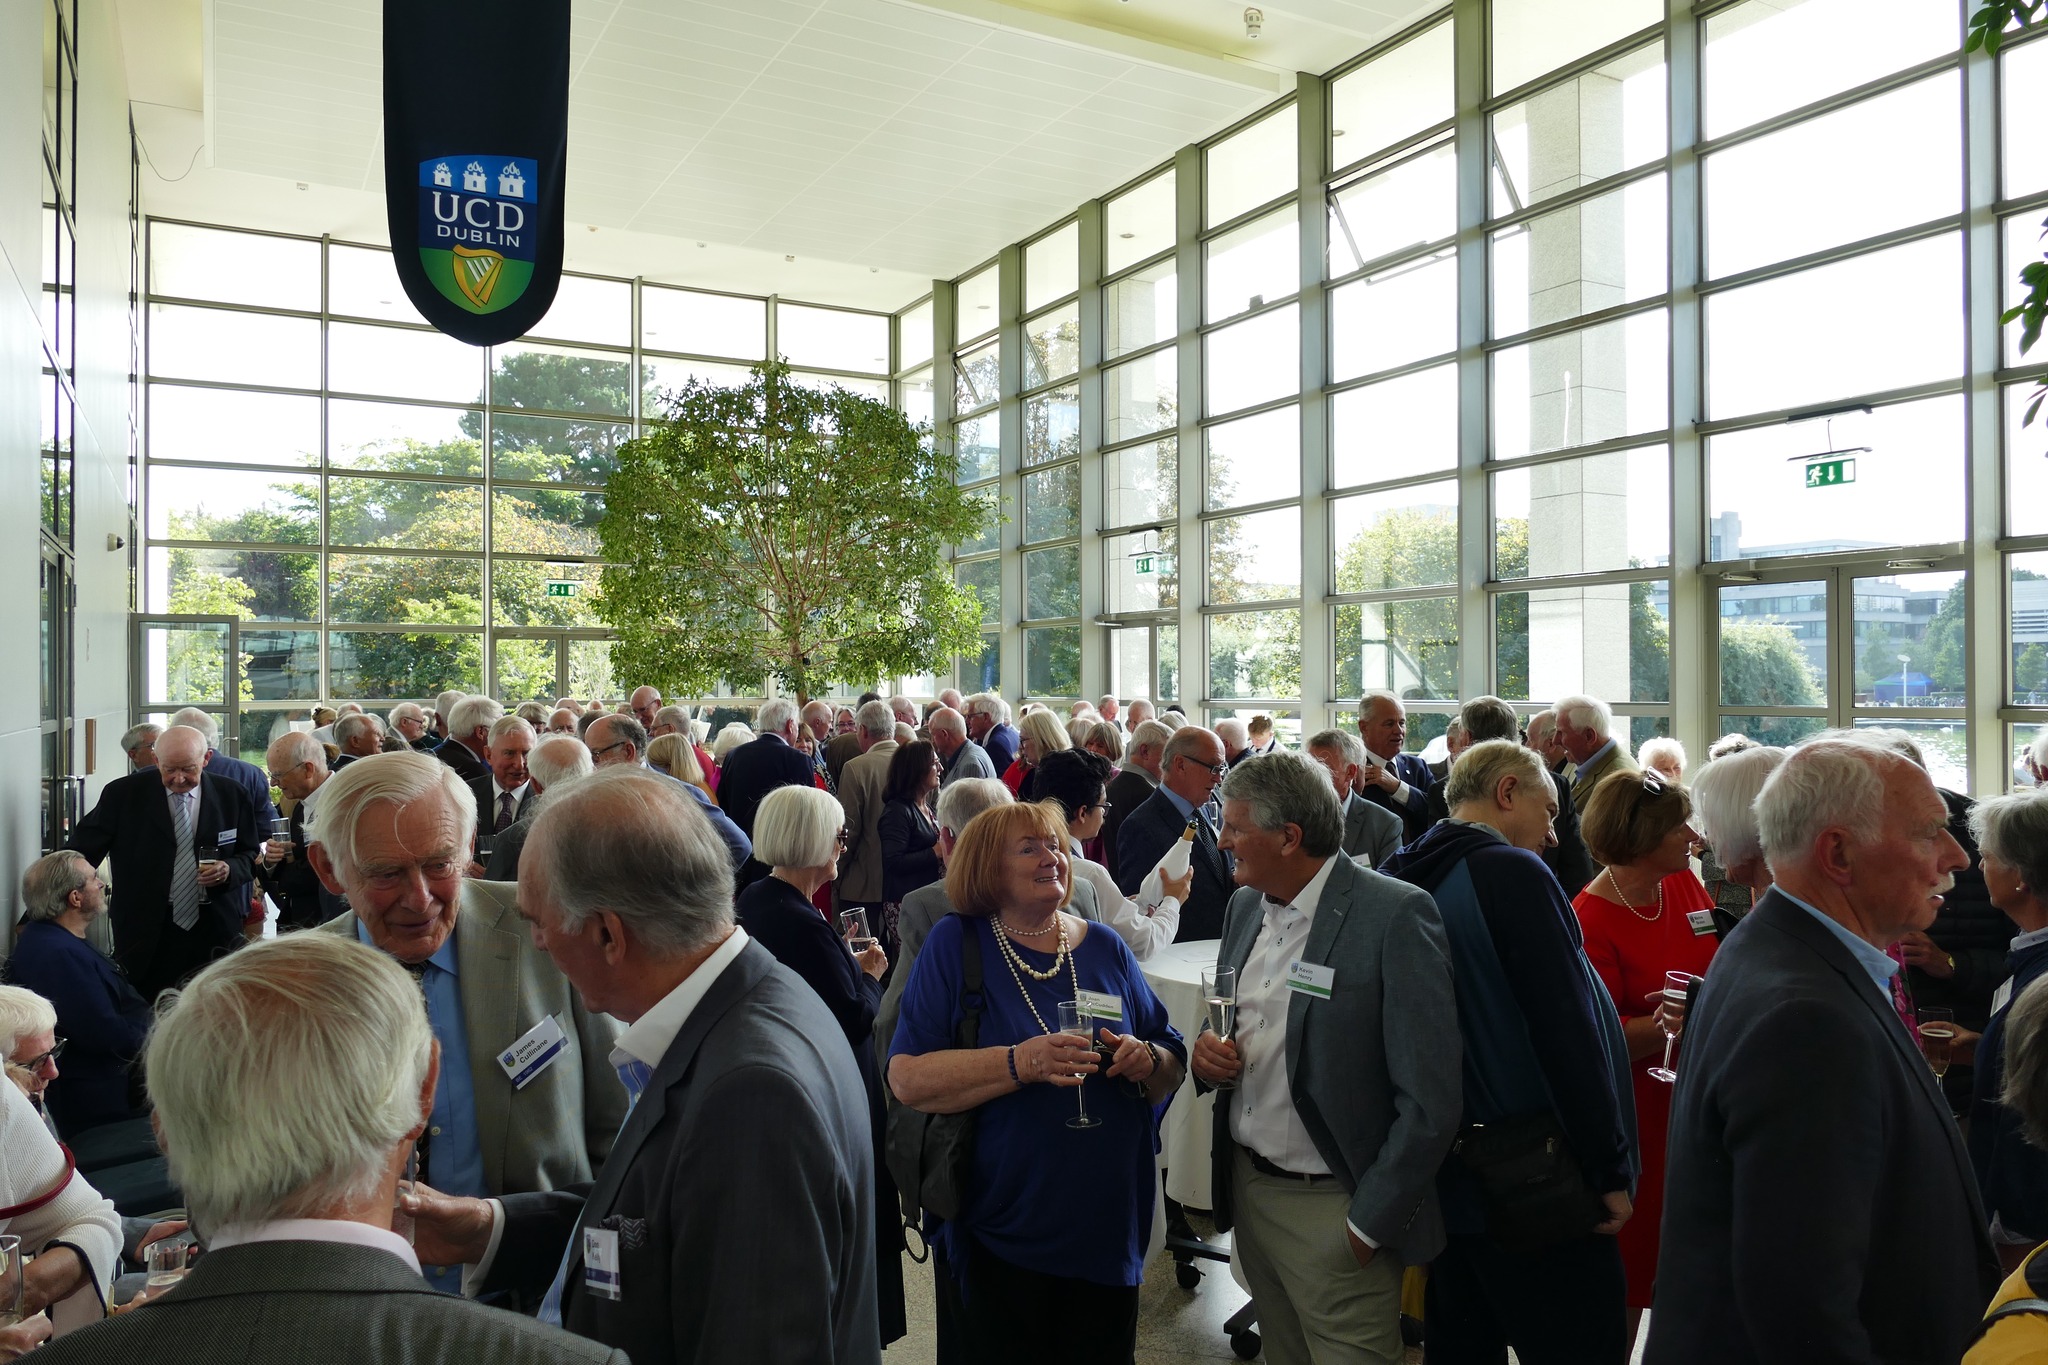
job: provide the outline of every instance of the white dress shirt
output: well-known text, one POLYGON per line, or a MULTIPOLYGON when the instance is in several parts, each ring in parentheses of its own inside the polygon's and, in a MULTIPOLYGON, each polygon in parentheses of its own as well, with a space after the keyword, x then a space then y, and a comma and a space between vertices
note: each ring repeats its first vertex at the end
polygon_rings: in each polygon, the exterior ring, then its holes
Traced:
POLYGON ((238 1245, 275 1242, 323 1242, 359 1246, 383 1251, 399 1259, 412 1271, 419 1274, 420 1264, 411 1244, 389 1229, 347 1219, 302 1218, 226 1225, 207 1239, 207 1250, 221 1250, 238 1245))
POLYGON ((1070 853, 1070 864, 1075 881, 1085 880, 1095 889, 1100 917, 1127 945, 1136 959, 1142 963, 1151 957, 1163 946, 1174 941, 1180 920, 1181 902, 1168 894, 1149 912, 1136 901, 1124 895, 1106 868, 1082 857, 1076 851, 1070 853))
POLYGON ((1229 1126, 1232 1139, 1288 1172, 1306 1175, 1327 1175, 1331 1172, 1306 1131, 1294 1103, 1286 1065, 1287 1017, 1292 993, 1287 984, 1289 966, 1300 959, 1313 924, 1315 911, 1328 881, 1333 859, 1325 859, 1292 903, 1282 907, 1264 903, 1265 921, 1238 978, 1235 1040, 1243 1066, 1236 1092, 1224 1092, 1223 1098, 1231 1104, 1229 1126))

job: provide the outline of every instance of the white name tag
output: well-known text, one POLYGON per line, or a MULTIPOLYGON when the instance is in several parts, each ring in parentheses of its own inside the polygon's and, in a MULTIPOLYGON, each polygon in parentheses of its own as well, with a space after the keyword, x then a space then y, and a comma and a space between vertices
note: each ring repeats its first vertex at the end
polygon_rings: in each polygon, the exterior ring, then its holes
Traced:
POLYGON ((1321 999, 1331 999, 1334 985, 1334 968, 1298 961, 1288 965, 1287 974, 1287 985, 1290 990, 1321 999))
POLYGON ((497 1057, 498 1063, 517 1089, 522 1089, 559 1057, 566 1050, 567 1038, 554 1016, 548 1016, 497 1057))
POLYGON ((589 1293, 614 1301, 623 1298, 619 1258, 619 1233, 615 1230, 592 1227, 583 1230, 584 1286, 589 1293))
POLYGON ((1716 932, 1712 911, 1703 909, 1688 912, 1687 917, 1694 936, 1704 936, 1716 932))
POLYGON ((2008 978, 1997 987, 1991 1000, 1991 1012, 1995 1013, 2005 1008, 2010 1002, 2013 992, 2013 980, 2008 978))
POLYGON ((230 848, 237 842, 237 830, 233 828, 221 830, 217 837, 216 843, 217 848, 224 850, 230 848))
POLYGON ((1083 990, 1077 992, 1077 1002, 1082 1013, 1099 1024, 1122 1024, 1124 1016, 1121 1000, 1117 995, 1083 990))

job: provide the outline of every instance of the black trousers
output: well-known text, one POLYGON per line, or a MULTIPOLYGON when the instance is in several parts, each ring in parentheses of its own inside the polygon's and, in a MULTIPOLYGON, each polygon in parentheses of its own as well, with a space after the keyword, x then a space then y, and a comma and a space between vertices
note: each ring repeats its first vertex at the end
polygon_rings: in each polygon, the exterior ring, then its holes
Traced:
POLYGON ((230 936, 221 929, 210 905, 202 903, 199 921, 189 930, 178 928, 168 907, 164 910, 164 922, 153 951, 130 975, 138 992, 153 1005, 164 991, 180 986, 210 961, 231 951, 242 942, 239 932, 230 936))
POLYGON ((1109 1286, 1027 1270, 994 1256, 978 1243, 970 1243, 965 1267, 945 1264, 935 1249, 932 1261, 938 1280, 939 1361, 944 1365, 1045 1365, 1129 1365, 1133 1362, 1140 1292, 1137 1286, 1109 1286))
POLYGON ((1523 1365, 1626 1365, 1629 1344, 1626 1337, 1625 1274, 1616 1237, 1590 1235, 1529 1252, 1507 1252, 1487 1237, 1453 1235, 1430 1269, 1426 1293, 1426 1360, 1429 1365, 1505 1365, 1510 1345, 1523 1365))

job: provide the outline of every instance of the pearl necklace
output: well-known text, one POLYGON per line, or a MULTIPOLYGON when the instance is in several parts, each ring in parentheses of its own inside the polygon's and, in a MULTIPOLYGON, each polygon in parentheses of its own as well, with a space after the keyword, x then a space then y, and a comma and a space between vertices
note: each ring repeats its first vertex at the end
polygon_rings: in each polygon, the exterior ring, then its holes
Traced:
POLYGON ((1004 933, 998 932, 996 936, 1006 964, 1023 999, 1043 1034, 1052 1035, 1055 1031, 1046 1024, 1026 986, 1020 972, 1040 982, 1052 981, 1058 977, 1062 960, 1066 963, 1075 995, 1079 1000, 1078 972, 1074 956, 1070 950, 1063 921, 1057 924, 1059 931, 1058 946, 1053 965, 1049 971, 1039 972, 1023 961, 1004 933))
POLYGON ((1045 936, 1054 932, 1059 926, 1058 912, 1056 910, 1043 927, 1036 930, 1022 930, 1013 926, 1004 918, 999 915, 996 920, 1005 933, 1013 938, 1033 939, 1045 936))
POLYGON ((1633 915, 1644 922, 1654 923, 1661 919, 1664 903, 1661 878, 1657 884, 1655 892, 1655 914, 1645 914, 1639 910, 1630 902, 1622 891, 1619 882, 1610 869, 1605 869, 1610 884, 1626 909, 1633 915))

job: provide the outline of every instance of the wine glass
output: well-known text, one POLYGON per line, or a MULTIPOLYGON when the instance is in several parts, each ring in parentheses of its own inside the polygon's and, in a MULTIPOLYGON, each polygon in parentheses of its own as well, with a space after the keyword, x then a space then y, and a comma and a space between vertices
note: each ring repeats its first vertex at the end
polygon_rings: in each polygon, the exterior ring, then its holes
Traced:
MULTIPOLYGON (((1220 1041, 1232 1040, 1236 1017, 1236 968, 1224 966, 1204 969, 1200 972, 1202 993, 1206 1006, 1206 1024, 1220 1041)), ((1211 1088, 1221 1090, 1234 1089, 1238 1083, 1234 1080, 1220 1080, 1211 1088)))
MULTIPOLYGON (((1675 1083, 1676 1073, 1672 1066, 1674 1052, 1679 1032, 1662 1024, 1660 1019, 1660 1026, 1665 1036, 1665 1048, 1661 1065, 1647 1069, 1647 1073, 1651 1078, 1664 1083, 1675 1083)), ((1665 988, 1661 993, 1666 1003, 1681 1004, 1692 982, 1698 978, 1692 974, 1680 971, 1668 971, 1665 975, 1665 988)))
POLYGON ((495 843, 495 832, 479 828, 475 836, 475 861, 487 865, 494 851, 495 843))
POLYGON ((861 907, 841 912, 842 933, 851 951, 857 955, 874 946, 875 938, 870 930, 866 910, 861 907))
POLYGON ((1952 1009, 1937 1007, 1920 1007, 1915 1010, 1917 1030, 1923 1054, 1929 1063, 1937 1080, 1944 1079, 1951 1060, 1951 1046, 1957 1032, 1952 1009))
MULTIPOLYGON (((1077 1001, 1063 1001, 1058 1004, 1060 1032, 1069 1035, 1077 1035, 1085 1041, 1090 1038, 1092 1021, 1077 1001)), ((1079 1111, 1077 1117, 1066 1120, 1066 1125, 1071 1128, 1084 1129, 1099 1126, 1101 1121, 1088 1115, 1085 1104, 1085 1076, 1084 1084, 1076 1089, 1079 1111)))

